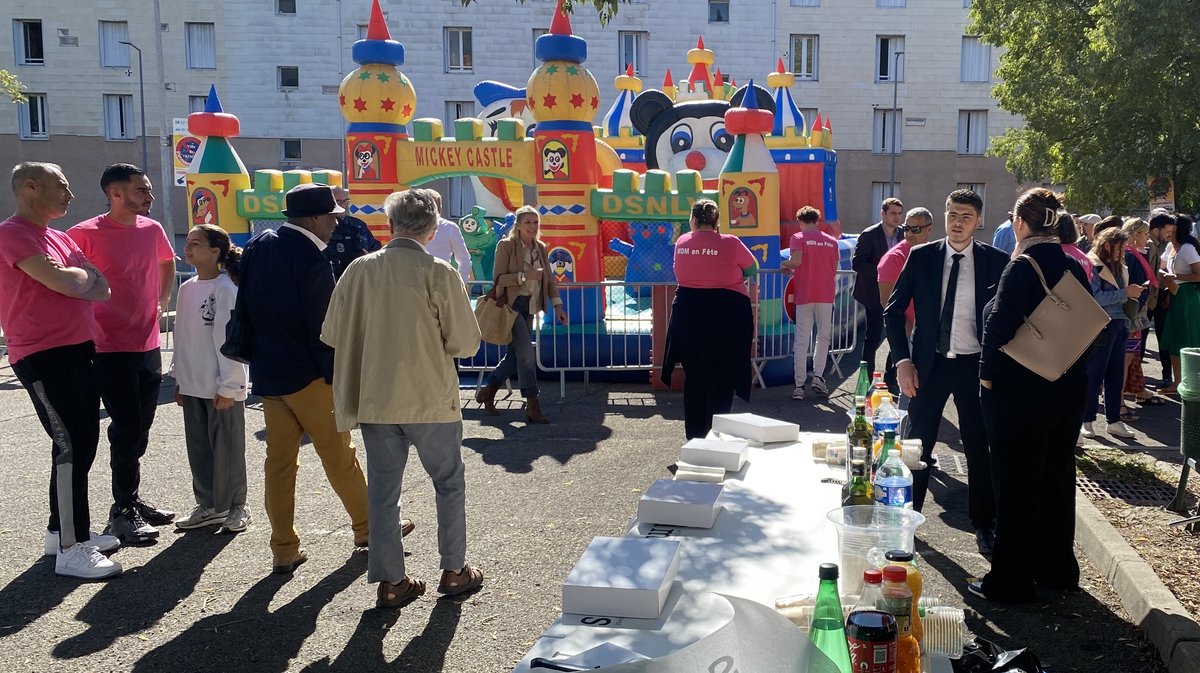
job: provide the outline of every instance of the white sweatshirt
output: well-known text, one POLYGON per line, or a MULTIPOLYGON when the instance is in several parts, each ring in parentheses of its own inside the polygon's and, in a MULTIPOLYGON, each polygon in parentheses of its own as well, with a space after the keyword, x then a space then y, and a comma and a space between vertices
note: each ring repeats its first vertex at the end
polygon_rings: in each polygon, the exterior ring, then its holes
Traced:
POLYGON ((177 298, 174 334, 175 344, 171 372, 183 395, 211 400, 217 394, 244 402, 248 393, 248 368, 219 354, 219 350, 225 340, 226 327, 236 300, 237 286, 223 273, 214 279, 204 281, 194 277, 181 285, 177 298))

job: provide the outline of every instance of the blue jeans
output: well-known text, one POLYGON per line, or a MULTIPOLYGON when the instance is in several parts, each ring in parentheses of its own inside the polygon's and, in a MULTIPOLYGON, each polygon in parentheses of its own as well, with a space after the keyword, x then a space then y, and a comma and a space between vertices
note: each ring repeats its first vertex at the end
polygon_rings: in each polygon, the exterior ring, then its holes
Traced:
POLYGON ((1095 420, 1098 410, 1100 389, 1104 387, 1106 420, 1110 423, 1117 423, 1120 419, 1125 369, 1124 355, 1127 336, 1126 320, 1121 318, 1111 320, 1097 338, 1088 356, 1087 368, 1088 380, 1087 398, 1083 418, 1084 422, 1091 422, 1095 420))
POLYGON ((488 376, 488 384, 496 386, 503 386, 507 380, 516 374, 520 391, 524 398, 538 395, 536 354, 532 340, 532 329, 534 316, 528 314, 529 296, 519 296, 511 303, 511 307, 517 314, 512 330, 512 340, 507 349, 505 356, 495 370, 488 376))

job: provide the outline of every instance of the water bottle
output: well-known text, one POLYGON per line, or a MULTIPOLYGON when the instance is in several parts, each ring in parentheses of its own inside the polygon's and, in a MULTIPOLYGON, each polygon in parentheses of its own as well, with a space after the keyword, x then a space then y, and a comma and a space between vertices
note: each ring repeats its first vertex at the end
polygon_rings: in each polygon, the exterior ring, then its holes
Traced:
POLYGON ((912 509, 913 505, 912 501, 913 479, 911 471, 903 462, 899 452, 895 447, 895 433, 887 430, 884 435, 884 442, 882 453, 884 459, 875 476, 874 487, 874 496, 877 505, 912 509))
POLYGON ((890 430, 897 434, 902 417, 900 412, 893 402, 890 394, 888 394, 880 400, 880 404, 871 420, 875 433, 878 435, 890 430))

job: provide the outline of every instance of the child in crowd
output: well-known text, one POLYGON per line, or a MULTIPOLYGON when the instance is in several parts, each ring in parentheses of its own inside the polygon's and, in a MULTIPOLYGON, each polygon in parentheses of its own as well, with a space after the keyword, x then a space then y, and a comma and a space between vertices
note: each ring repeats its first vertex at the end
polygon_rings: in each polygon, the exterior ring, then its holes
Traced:
POLYGON ((803 400, 805 396, 805 384, 811 379, 811 391, 820 396, 828 396, 828 389, 823 377, 827 361, 832 329, 832 313, 836 284, 836 274, 840 256, 837 240, 818 229, 822 213, 814 207, 806 206, 798 210, 796 215, 801 225, 801 231, 792 235, 789 244, 790 258, 782 263, 782 268, 794 270, 795 333, 794 356, 794 370, 795 386, 792 399, 803 400), (813 354, 813 370, 807 370, 808 354, 813 354), (816 325, 815 344, 813 340, 814 321, 816 325))
POLYGON ((219 227, 203 224, 195 226, 188 234, 184 250, 184 261, 196 268, 196 276, 182 284, 177 297, 174 356, 171 371, 176 381, 175 399, 183 409, 186 445, 197 505, 187 517, 176 521, 177 529, 188 530, 220 523, 219 533, 237 533, 246 530, 252 519, 246 503, 247 490, 244 407, 248 380, 247 367, 223 356, 220 351, 237 294, 237 272, 242 250, 231 244, 229 235, 219 227))

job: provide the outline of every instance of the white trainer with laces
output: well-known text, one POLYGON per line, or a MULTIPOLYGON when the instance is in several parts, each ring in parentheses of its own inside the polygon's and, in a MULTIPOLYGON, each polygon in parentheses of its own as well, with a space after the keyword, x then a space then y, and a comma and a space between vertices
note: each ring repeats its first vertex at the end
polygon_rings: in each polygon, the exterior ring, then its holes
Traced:
POLYGON ((222 521, 229 515, 229 511, 217 511, 200 506, 196 506, 187 516, 175 521, 176 528, 182 530, 189 530, 203 527, 218 523, 222 521))
POLYGON ((111 560, 99 552, 97 547, 82 543, 78 543, 57 553, 55 565, 55 574, 62 576, 91 580, 105 579, 119 574, 123 571, 121 565, 111 560))
POLYGON ((1135 434, 1132 429, 1128 427, 1123 421, 1116 421, 1118 422, 1108 424, 1107 429, 1108 434, 1117 437, 1125 439, 1133 438, 1135 434))
POLYGON ((1096 437, 1096 434, 1092 422, 1084 422, 1082 425, 1080 434, 1082 438, 1090 439, 1096 437))
MULTIPOLYGON (((106 535, 94 532, 89 532, 90 539, 85 543, 97 547, 100 552, 106 552, 115 550, 119 548, 121 544, 119 538, 111 535, 106 535)), ((44 547, 44 555, 49 556, 57 555, 61 547, 59 531, 47 531, 45 536, 44 547)))
POLYGON ((215 534, 234 533, 239 533, 245 531, 248 527, 252 520, 249 510, 245 505, 232 507, 218 530, 215 534))

